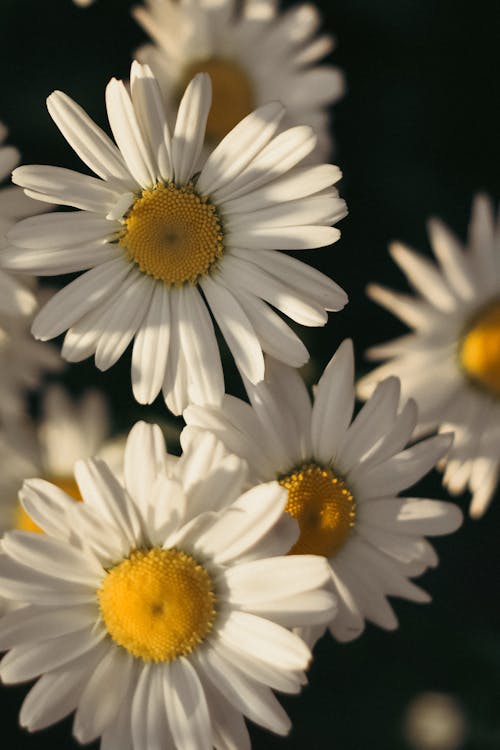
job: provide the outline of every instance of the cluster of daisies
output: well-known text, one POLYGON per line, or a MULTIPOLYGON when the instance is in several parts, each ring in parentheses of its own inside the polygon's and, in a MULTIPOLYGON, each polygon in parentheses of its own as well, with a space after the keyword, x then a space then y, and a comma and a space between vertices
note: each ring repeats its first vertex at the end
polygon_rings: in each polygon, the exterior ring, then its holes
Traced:
MULTIPOLYGON (((49 115, 92 175, 54 166, 18 166, 0 193, 0 452, 2 456, 0 544, 0 676, 5 684, 37 679, 22 705, 20 723, 33 732, 74 713, 73 734, 82 743, 101 738, 101 750, 244 750, 250 746, 245 717, 277 734, 287 734, 291 723, 273 692, 298 693, 304 684, 313 646, 327 629, 340 642, 359 637, 368 621, 388 630, 398 626, 389 596, 427 603, 429 595, 413 581, 438 562, 428 538, 456 531, 463 517, 453 502, 400 495, 437 465, 444 470, 444 484, 453 494, 471 488, 473 515, 482 515, 494 491, 499 471, 500 409, 500 233, 487 198, 476 198, 467 248, 436 220, 429 227, 438 266, 401 244, 391 250, 419 298, 372 285, 370 295, 414 329, 410 334, 371 349, 370 357, 387 360, 356 384, 364 405, 355 411, 355 370, 352 343, 346 339, 334 354, 311 395, 299 371, 310 355, 288 319, 302 326, 321 326, 347 303, 347 295, 333 280, 285 252, 331 246, 341 235, 334 225, 348 213, 335 187, 342 173, 325 161, 331 148, 327 109, 343 93, 341 72, 321 62, 334 45, 311 4, 280 13, 274 0, 245 0, 238 9, 231 0, 148 0, 133 13, 152 41, 137 52, 128 81, 111 80, 105 92, 111 138, 66 94, 56 90, 48 99, 49 115), (46 373, 93 356, 99 370, 113 366, 132 344, 131 387, 137 402, 150 405, 161 393, 165 410, 184 417, 180 458, 168 452, 160 427, 139 421, 126 436, 111 439, 105 400, 91 391, 75 404, 58 384, 46 390, 36 425, 26 415, 26 397, 46 373), (220 347, 223 338, 247 389, 248 401, 226 394, 220 347), (58 290, 37 287, 36 277, 70 274, 76 277, 58 290), (61 354, 45 341, 65 333, 61 354)), ((13 147, 0 146, 0 169, 5 180, 20 159, 13 147)))

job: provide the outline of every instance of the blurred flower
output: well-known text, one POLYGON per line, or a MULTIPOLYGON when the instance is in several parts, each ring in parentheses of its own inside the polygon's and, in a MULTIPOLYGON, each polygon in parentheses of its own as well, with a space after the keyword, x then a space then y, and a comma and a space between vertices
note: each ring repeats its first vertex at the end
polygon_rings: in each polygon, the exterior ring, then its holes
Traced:
POLYGON ((199 175, 197 171, 211 99, 209 76, 200 73, 189 85, 180 105, 174 133, 171 139, 157 85, 148 68, 134 62, 131 73, 131 97, 123 83, 113 79, 107 87, 108 116, 119 149, 70 98, 57 91, 48 100, 50 114, 78 154, 102 179, 55 167, 29 166, 15 170, 15 179, 31 197, 72 205, 83 211, 46 215, 21 222, 8 234, 15 247, 2 255, 5 268, 46 275, 91 269, 64 288, 40 311, 31 329, 36 338, 51 339, 69 328, 61 353, 70 361, 80 361, 95 352, 96 367, 105 370, 117 361, 133 338, 132 375, 134 394, 140 403, 151 403, 162 388, 169 409, 178 415, 189 402, 219 404, 225 391, 222 367, 209 307, 243 375, 254 383, 264 378, 263 350, 296 367, 308 359, 306 347, 269 305, 274 305, 294 320, 308 326, 325 325, 328 310, 340 310, 348 300, 346 294, 328 277, 275 249, 301 249, 328 245, 339 239, 339 230, 330 226, 346 214, 345 204, 332 186, 340 177, 339 169, 330 165, 297 167, 317 141, 310 128, 301 125, 274 136, 284 111, 279 103, 266 104, 238 124, 210 155, 199 175))
POLYGON ((29 330, 31 318, 6 316, 0 313, 0 423, 3 427, 13 425, 26 419, 26 392, 37 388, 45 372, 54 372, 60 370, 64 363, 53 346, 33 340, 29 330))
MULTIPOLYGON (((438 563, 433 547, 422 537, 451 533, 461 524, 461 512, 454 504, 418 498, 397 498, 398 494, 424 476, 450 446, 450 435, 435 436, 403 450, 418 420, 415 404, 411 400, 399 413, 399 381, 394 377, 383 382, 351 423, 354 404, 354 361, 351 342, 346 340, 339 348, 320 379, 312 408, 307 390, 297 371, 274 361, 267 362, 268 381, 256 386, 246 383, 251 405, 226 395, 221 410, 190 405, 183 414, 188 424, 180 438, 208 429, 222 440, 227 449, 248 460, 252 483, 277 478, 288 491, 287 512, 299 521, 300 537, 290 550, 291 554, 316 554, 325 556, 330 564, 332 580, 339 599, 339 614, 329 625, 332 635, 343 642, 355 638, 363 631, 365 618, 384 628, 397 628, 397 619, 385 596, 395 595, 419 602, 429 602, 429 596, 407 579, 438 563)), ((322 631, 322 627, 309 632, 306 639, 313 641, 322 631)))
POLYGON ((29 604, 9 613, 0 622, 0 649, 11 649, 1 662, 0 674, 5 683, 29 680, 42 675, 25 700, 20 716, 21 724, 31 730, 42 729, 77 709, 72 732, 82 744, 102 736, 101 748, 176 748, 180 750, 215 747, 251 748, 243 715, 279 734, 287 734, 291 723, 270 688, 296 694, 303 683, 311 653, 302 640, 280 623, 327 620, 335 608, 334 596, 323 588, 328 579, 328 567, 320 557, 283 557, 289 540, 272 533, 286 503, 286 493, 275 481, 241 494, 246 465, 233 456, 221 472, 214 437, 209 435, 191 445, 176 482, 165 474, 165 450, 159 428, 139 423, 131 432, 125 451, 125 490, 104 462, 94 458, 77 464, 74 472, 84 502, 74 504, 60 489, 42 480, 27 481, 21 494, 25 509, 46 533, 42 535, 10 532, 3 538, 4 555, 0 556, 0 592, 13 598, 22 597, 29 604))
POLYGON ((404 720, 404 735, 412 750, 461 750, 464 746, 466 738, 466 722, 462 709, 456 700, 450 695, 433 692, 419 694, 409 705, 404 720))
MULTIPOLYGON (((39 212, 40 204, 26 197, 21 189, 15 186, 0 187, 0 254, 7 245, 5 237, 8 230, 20 219, 39 212)), ((13 316, 20 315, 28 315, 34 312, 37 306, 36 296, 29 289, 24 286, 10 273, 0 270, 0 314, 13 316)), ((11 171, 19 162, 19 152, 14 147, 2 145, 8 133, 6 129, 0 122, 0 182, 10 178, 11 171)))
POLYGON ((390 359, 360 380, 359 393, 364 398, 368 397, 377 382, 391 374, 400 377, 404 396, 416 398, 422 431, 455 431, 453 447, 443 464, 445 485, 452 494, 460 494, 468 485, 473 495, 470 511, 472 516, 479 517, 485 512, 497 486, 500 458, 500 225, 496 223, 490 201, 484 196, 478 196, 473 205, 468 247, 464 248, 452 232, 437 219, 429 221, 430 239, 439 267, 420 255, 397 243, 390 248, 392 255, 419 296, 415 298, 375 285, 368 287, 369 295, 414 329, 412 333, 370 349, 368 354, 371 359, 390 359))
POLYGON ((1 485, 0 514, 0 535, 14 528, 32 531, 40 531, 30 517, 26 515, 18 501, 18 494, 25 479, 40 475, 67 493, 76 500, 82 499, 72 473, 77 460, 94 456, 104 457, 118 475, 122 473, 124 441, 109 439, 110 425, 105 398, 97 391, 88 391, 78 403, 71 400, 62 387, 54 385, 48 388, 42 403, 42 415, 37 426, 24 424, 23 429, 7 429, 0 438, 0 457, 4 468, 1 485))
POLYGON ((257 107, 272 101, 279 101, 286 107, 285 126, 310 125, 318 135, 317 158, 327 158, 331 148, 327 108, 340 98, 344 89, 343 76, 336 67, 317 64, 334 48, 334 38, 328 34, 317 35, 321 22, 319 12, 313 4, 300 4, 280 14, 277 0, 243 0, 240 7, 232 0, 146 0, 145 7, 136 7, 132 13, 154 42, 138 49, 138 60, 149 64, 159 81, 170 111, 175 111, 181 92, 196 73, 205 72, 210 74, 214 90, 214 100, 207 124, 207 137, 214 146, 242 119, 257 107))

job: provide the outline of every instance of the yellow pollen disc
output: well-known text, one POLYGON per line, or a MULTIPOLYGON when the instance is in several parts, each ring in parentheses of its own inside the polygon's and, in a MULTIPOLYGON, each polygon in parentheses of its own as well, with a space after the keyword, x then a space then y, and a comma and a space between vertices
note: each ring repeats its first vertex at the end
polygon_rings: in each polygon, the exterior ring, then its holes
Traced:
POLYGON ((221 256, 223 251, 221 223, 215 208, 206 198, 197 195, 191 183, 181 188, 170 183, 157 185, 152 189, 145 189, 129 211, 124 220, 124 229, 119 238, 119 243, 127 252, 129 259, 136 263, 142 272, 164 282, 169 285, 180 286, 186 283, 195 284, 200 277, 208 273, 221 256))
MULTIPOLYGON (((48 481, 60 488, 76 501, 81 502, 82 498, 76 481, 71 477, 49 477, 48 481)), ((39 533, 44 533, 40 528, 31 518, 20 504, 18 506, 15 528, 19 530, 36 532, 39 533)))
POLYGON ((347 489, 343 480, 335 476, 332 470, 313 464, 306 464, 278 481, 288 492, 288 500, 285 510, 298 521, 300 532, 299 538, 288 554, 316 554, 329 558, 335 555, 345 543, 355 523, 356 509, 352 494, 347 489))
POLYGON ((131 555, 109 571, 104 579, 101 589, 97 592, 103 621, 112 639, 134 656, 148 662, 164 662, 188 654, 202 642, 212 628, 215 616, 215 597, 210 576, 205 569, 190 556, 175 549, 154 548, 149 550, 134 550, 131 555))
POLYGON ((468 376, 477 384, 481 386, 496 396, 500 398, 500 300, 482 310, 465 333, 460 343, 459 354, 460 361, 468 376))
POLYGON ((247 75, 235 62, 215 57, 204 61, 199 61, 190 65, 185 72, 184 80, 186 85, 197 74, 203 72, 210 74, 212 85, 212 104, 208 118, 206 132, 207 138, 216 141, 220 140, 245 117, 254 109, 254 97, 251 83, 247 75))

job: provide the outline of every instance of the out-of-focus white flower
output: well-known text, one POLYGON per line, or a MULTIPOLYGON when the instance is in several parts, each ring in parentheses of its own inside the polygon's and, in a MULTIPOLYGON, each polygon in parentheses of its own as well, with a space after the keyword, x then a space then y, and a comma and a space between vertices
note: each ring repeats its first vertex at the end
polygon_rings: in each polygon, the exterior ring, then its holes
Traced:
POLYGON ((163 439, 158 428, 139 423, 131 432, 125 452, 125 488, 102 460, 79 461, 74 472, 84 502, 76 504, 56 486, 38 479, 27 482, 21 494, 24 507, 46 534, 11 532, 4 536, 0 561, 0 593, 27 603, 0 620, 0 650, 10 649, 1 662, 0 675, 6 684, 40 677, 24 702, 20 716, 21 724, 31 730, 42 729, 76 710, 72 732, 82 744, 102 736, 101 748, 209 750, 213 747, 250 750, 244 716, 279 734, 287 734, 291 723, 271 690, 297 693, 306 679, 303 672, 312 656, 306 644, 286 626, 326 622, 335 612, 335 597, 324 588, 330 574, 323 558, 286 556, 287 547, 298 534, 297 524, 291 520, 284 531, 280 522, 287 494, 277 482, 266 483, 241 494, 246 475, 246 464, 233 455, 223 461, 214 436, 206 434, 176 463, 177 480, 167 477, 163 439))
MULTIPOLYGON (((351 342, 346 340, 339 348, 319 381, 313 406, 305 385, 297 371, 274 361, 268 362, 268 380, 256 386, 246 383, 251 405, 227 395, 220 409, 191 405, 184 412, 187 426, 181 436, 181 442, 199 437, 200 430, 210 430, 223 442, 227 449, 248 460, 252 483, 276 478, 288 490, 287 513, 299 520, 300 537, 290 551, 294 554, 318 554, 328 558, 333 583, 340 602, 339 613, 329 626, 333 635, 342 642, 355 638, 363 631, 365 618, 386 629, 397 628, 397 619, 386 597, 393 594, 416 602, 429 602, 429 596, 408 579, 437 564, 435 551, 424 537, 451 533, 461 524, 462 514, 454 504, 429 499, 398 497, 399 493, 423 477, 450 446, 450 435, 439 435, 405 448, 417 421, 416 403, 410 401, 399 411, 400 386, 396 377, 385 380, 351 423, 354 405, 354 361, 351 342)), ((313 630, 305 636, 312 641, 322 632, 322 628, 313 630)))
POLYGON ((322 21, 316 7, 309 3, 299 4, 280 14, 277 0, 245 0, 239 5, 231 0, 147 0, 145 5, 136 7, 132 13, 154 42, 138 49, 138 59, 149 64, 160 82, 169 109, 174 112, 181 92, 195 73, 206 72, 211 75, 214 92, 214 99, 207 125, 207 135, 212 145, 216 144, 242 119, 254 109, 271 101, 280 101, 286 109, 285 126, 310 125, 319 137, 315 156, 322 159, 327 158, 331 147, 328 108, 340 98, 344 90, 343 76, 335 66, 318 64, 334 48, 334 38, 328 34, 317 34, 322 21))
MULTIPOLYGON (((7 232, 18 220, 40 212, 40 204, 27 197, 19 187, 10 185, 0 188, 0 255, 8 244, 5 236, 7 232)), ((32 314, 37 306, 36 298, 31 290, 19 282, 12 273, 0 270, 0 314, 9 316, 26 315, 32 314)), ((19 163, 20 156, 16 148, 4 144, 7 133, 5 126, 0 123, 0 183, 10 178, 11 170, 19 163)))
POLYGON ((124 83, 112 79, 107 89, 108 116, 118 147, 93 123, 79 106, 59 91, 49 96, 49 111, 71 145, 100 179, 56 167, 28 166, 15 170, 14 178, 32 198, 76 206, 80 211, 45 215, 21 222, 8 234, 15 247, 1 256, 4 268, 50 276, 89 269, 54 296, 36 317, 32 329, 37 338, 48 340, 68 329, 62 353, 70 361, 79 361, 95 353, 96 366, 104 370, 115 364, 133 338, 132 375, 134 394, 141 403, 151 403, 162 389, 169 409, 179 414, 189 402, 219 404, 225 391, 222 366, 210 309, 243 375, 253 382, 264 379, 264 351, 296 367, 306 362, 309 354, 300 340, 270 306, 274 306, 299 323, 310 326, 325 325, 328 310, 341 310, 348 298, 332 280, 307 265, 276 250, 321 247, 336 241, 341 233, 330 225, 346 215, 345 205, 332 185, 341 177, 338 168, 331 165, 300 167, 300 162, 314 147, 316 137, 308 126, 299 126, 275 135, 284 111, 280 103, 267 104, 250 114, 227 135, 197 173, 211 99, 210 78, 201 73, 189 84, 180 105, 174 132, 170 138, 159 88, 149 68, 133 63, 130 94, 124 83))
POLYGON ((454 431, 454 444, 443 464, 445 485, 452 494, 459 494, 468 486, 472 494, 471 515, 477 518, 484 513, 497 486, 500 463, 500 224, 495 219, 491 202, 482 194, 475 199, 469 231, 468 247, 464 248, 454 234, 437 219, 429 221, 430 240, 438 265, 400 244, 393 245, 390 252, 419 296, 413 297, 375 285, 369 287, 369 295, 413 329, 413 333, 369 349, 368 356, 373 360, 389 360, 360 380, 359 393, 364 398, 369 396, 377 382, 391 374, 400 377, 404 396, 416 398, 422 430, 454 431))
POLYGON ((12 529, 40 531, 30 517, 26 515, 19 503, 18 496, 24 480, 39 475, 59 487, 76 500, 81 498, 73 473, 75 462, 81 459, 97 456, 105 459, 120 477, 123 472, 124 441, 120 439, 110 440, 109 415, 104 397, 96 391, 89 391, 77 402, 72 400, 62 387, 54 385, 48 388, 42 403, 42 415, 37 425, 25 424, 22 430, 13 428, 4 431, 0 440, 0 456, 3 469, 0 487, 0 535, 12 529))

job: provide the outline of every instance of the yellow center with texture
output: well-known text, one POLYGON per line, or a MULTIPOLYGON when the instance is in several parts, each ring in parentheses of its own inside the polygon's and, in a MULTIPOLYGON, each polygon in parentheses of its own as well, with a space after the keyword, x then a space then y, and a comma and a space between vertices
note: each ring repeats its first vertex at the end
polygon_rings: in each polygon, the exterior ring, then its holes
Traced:
POLYGON ((215 597, 210 576, 205 569, 190 556, 174 548, 168 549, 153 548, 148 550, 134 550, 129 557, 108 571, 98 592, 101 615, 109 634, 114 641, 134 656, 148 662, 165 662, 188 654, 204 640, 212 628, 215 617, 215 597))
POLYGON ((497 397, 500 397, 500 302, 496 301, 482 310, 464 335, 460 343, 459 355, 462 366, 471 380, 497 397))
POLYGON ((245 117, 254 110, 254 97, 251 83, 246 73, 233 61, 215 57, 204 61, 199 61, 190 65, 185 72, 184 79, 186 86, 196 74, 203 72, 210 74, 212 85, 212 103, 207 122, 206 134, 208 139, 218 142, 245 117))
MULTIPOLYGON (((49 477, 48 481, 55 485, 65 492, 77 502, 81 502, 82 498, 76 481, 71 477, 49 477)), ((16 524, 15 525, 16 529, 26 531, 30 531, 39 533, 43 533, 42 529, 35 523, 21 505, 19 504, 17 512, 16 524)))
POLYGON ((356 509, 352 495, 345 485, 344 481, 336 476, 331 469, 321 467, 315 464, 306 464, 279 480, 280 484, 288 490, 288 500, 285 510, 298 521, 300 532, 299 538, 288 554, 316 554, 329 558, 334 556, 345 543, 355 523, 356 509))
POLYGON ((136 263, 142 272, 171 286, 181 286, 186 283, 195 284, 199 278, 209 272, 221 256, 223 251, 221 224, 216 209, 206 198, 197 194, 191 183, 181 188, 171 183, 157 185, 152 189, 145 189, 124 218, 124 229, 119 238, 119 244, 125 249, 130 260, 136 263))

